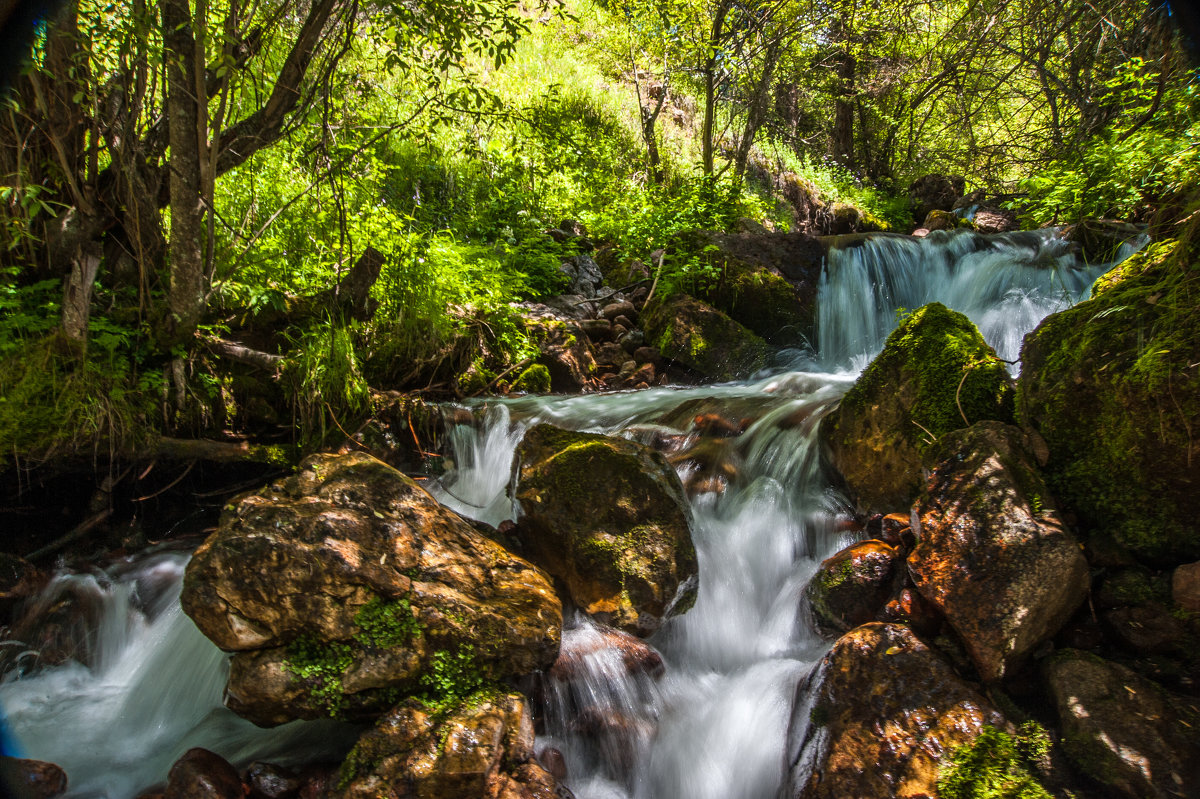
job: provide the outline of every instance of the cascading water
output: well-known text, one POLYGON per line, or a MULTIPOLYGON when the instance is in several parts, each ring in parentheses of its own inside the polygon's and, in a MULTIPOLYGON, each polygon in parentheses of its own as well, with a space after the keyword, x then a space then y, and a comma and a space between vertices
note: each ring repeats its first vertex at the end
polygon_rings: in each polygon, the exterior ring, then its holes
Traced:
MULTIPOLYGON (((695 607, 670 621, 651 639, 666 664, 663 676, 631 671, 611 649, 597 645, 597 629, 585 619, 569 620, 562 645, 581 665, 566 678, 546 680, 542 747, 560 750, 568 768, 567 783, 580 799, 774 799, 785 777, 785 744, 797 688, 827 647, 809 623, 802 590, 822 559, 851 541, 841 528, 845 505, 823 473, 814 434, 821 417, 832 407, 896 325, 896 311, 938 300, 971 316, 1002 358, 1015 360, 1022 336, 1047 314, 1079 300, 1104 267, 1080 267, 1052 231, 990 237, 967 234, 874 238, 857 247, 832 251, 820 286, 818 347, 784 371, 739 384, 568 397, 536 397, 489 401, 480 423, 451 429, 453 467, 431 490, 441 501, 465 515, 496 525, 515 513, 508 493, 512 455, 526 428, 539 422, 657 442, 670 433, 684 451, 699 437, 689 424, 699 405, 753 421, 742 435, 727 440, 725 469, 716 489, 696 490, 691 504, 700 583, 695 607)), ((39 641, 6 642, 12 666, 0 692, 9 741, 21 755, 56 762, 69 772, 72 795, 124 799, 164 778, 171 763, 188 748, 204 745, 241 764, 262 757, 300 761, 345 735, 344 729, 309 722, 262 731, 219 707, 228 663, 178 609, 179 584, 187 555, 162 553, 102 574, 59 576, 48 590, 47 603, 73 590, 95 604, 81 624, 83 649, 63 665, 33 669, 39 641)), ((684 481, 695 480, 694 466, 681 466, 684 481)))

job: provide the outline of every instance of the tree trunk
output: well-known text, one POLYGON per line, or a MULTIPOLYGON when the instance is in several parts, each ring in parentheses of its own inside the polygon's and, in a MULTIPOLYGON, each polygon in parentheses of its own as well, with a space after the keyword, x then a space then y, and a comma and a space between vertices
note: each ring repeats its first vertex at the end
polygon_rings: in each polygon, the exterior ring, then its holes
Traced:
POLYGON ((708 52, 704 66, 705 104, 701 135, 702 139, 702 166, 704 175, 711 176, 714 171, 714 134, 716 103, 717 73, 718 56, 724 34, 724 23, 730 7, 730 0, 722 0, 716 10, 708 46, 708 52))
POLYGON ((839 86, 835 102, 834 126, 832 140, 832 154, 835 161, 849 169, 854 169, 854 107, 853 100, 856 62, 847 42, 844 50, 838 54, 836 72, 839 86))
POLYGON ((204 264, 201 244, 203 240, 202 171, 200 146, 201 105, 207 98, 196 98, 195 46, 188 0, 164 0, 161 6, 168 81, 167 110, 170 157, 168 162, 171 229, 169 244, 170 274, 168 293, 169 318, 165 321, 163 344, 167 346, 183 343, 192 335, 204 311, 204 264))

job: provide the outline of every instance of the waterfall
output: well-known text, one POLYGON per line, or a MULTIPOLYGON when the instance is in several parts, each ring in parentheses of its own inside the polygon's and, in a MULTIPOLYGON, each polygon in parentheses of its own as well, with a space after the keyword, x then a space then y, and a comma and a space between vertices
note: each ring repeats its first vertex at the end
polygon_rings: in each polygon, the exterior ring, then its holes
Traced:
MULTIPOLYGON (((936 231, 921 240, 904 236, 871 237, 857 246, 831 250, 818 289, 818 342, 820 362, 827 369, 863 370, 898 323, 898 311, 913 310, 931 302, 939 302, 968 316, 1003 360, 1016 362, 1023 338, 1045 317, 1085 299, 1093 282, 1114 264, 1081 264, 1058 229, 1049 229, 985 236, 969 231, 936 231)), ((1146 243, 1145 237, 1122 246, 1117 259, 1121 260, 1146 243)))
MULTIPOLYGON (((567 619, 562 648, 582 665, 566 676, 548 678, 541 702, 545 728, 538 747, 559 750, 568 770, 567 785, 581 799, 774 799, 784 779, 785 747, 795 694, 827 647, 812 627, 802 591, 822 559, 851 542, 846 503, 825 475, 816 444, 816 427, 897 325, 897 311, 939 301, 970 316, 1003 359, 1016 360, 1022 337, 1046 315, 1080 300, 1105 266, 1081 266, 1054 230, 991 237, 937 232, 924 240, 885 236, 831 252, 819 288, 817 351, 786 369, 748 382, 698 388, 660 388, 600 395, 531 397, 474 402, 474 422, 450 429, 448 472, 429 488, 441 501, 464 515, 495 525, 513 517, 510 461, 526 429, 539 422, 651 442, 666 432, 687 438, 694 407, 733 408, 753 422, 727 449, 736 475, 721 492, 700 492, 691 500, 699 571, 699 597, 690 612, 669 621, 649 641, 663 659, 663 673, 628 673, 586 618, 567 619)), ((164 779, 171 763, 189 747, 205 746, 242 765, 256 758, 297 763, 345 746, 346 728, 312 721, 262 731, 220 707, 228 661, 179 610, 178 595, 187 554, 158 552, 91 573, 58 575, 30 610, 33 615, 62 607, 75 608, 53 638, 0 641, 0 663, 8 666, 0 691, 8 752, 61 764, 71 779, 71 796, 125 799, 164 779), (55 647, 65 654, 58 666, 38 659, 55 647)))

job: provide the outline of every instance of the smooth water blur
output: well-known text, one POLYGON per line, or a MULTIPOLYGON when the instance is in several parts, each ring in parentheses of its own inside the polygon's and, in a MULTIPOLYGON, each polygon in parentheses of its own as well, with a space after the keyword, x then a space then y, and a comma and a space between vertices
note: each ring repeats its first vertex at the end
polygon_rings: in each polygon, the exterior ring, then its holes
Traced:
POLYGON ((186 750, 200 745, 242 765, 259 758, 300 763, 311 757, 348 748, 346 725, 317 722, 295 723, 271 730, 261 729, 221 707, 229 659, 201 633, 181 609, 178 601, 187 554, 172 553, 137 559, 102 572, 57 575, 35 603, 32 613, 69 601, 89 622, 77 628, 73 659, 53 668, 37 668, 35 663, 19 664, 0 685, 0 701, 10 749, 17 755, 57 763, 69 777, 68 796, 124 799, 165 780, 169 768, 186 750))
MULTIPOLYGON (((858 246, 831 251, 818 289, 818 347, 822 366, 860 371, 881 348, 889 333, 897 327, 897 310, 911 311, 931 302, 940 302, 972 319, 1000 358, 1014 363, 1019 357, 1022 340, 1046 316, 1085 299, 1094 281, 1113 264, 1081 265, 1056 228, 986 236, 967 231, 937 231, 922 239, 898 236, 872 237, 858 246)), ((1119 261, 1146 242, 1139 241, 1121 248, 1119 261)))

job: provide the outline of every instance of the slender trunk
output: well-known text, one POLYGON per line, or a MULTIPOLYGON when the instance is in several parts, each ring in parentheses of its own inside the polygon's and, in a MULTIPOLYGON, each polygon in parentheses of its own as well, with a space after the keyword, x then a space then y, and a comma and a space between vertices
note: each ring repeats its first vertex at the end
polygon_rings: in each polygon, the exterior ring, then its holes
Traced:
POLYGON ((200 110, 205 98, 196 98, 198 84, 195 71, 195 43, 188 0, 165 0, 161 5, 164 41, 167 58, 167 109, 170 156, 168 163, 171 227, 169 244, 170 276, 168 295, 169 317, 166 321, 164 345, 180 344, 193 334, 204 310, 203 210, 201 201, 203 177, 200 146, 202 118, 200 110))
POLYGON ((781 41, 775 41, 768 46, 764 54, 764 59, 759 77, 753 84, 752 93, 748 99, 746 120, 735 158, 735 173, 740 179, 745 173, 750 153, 757 132, 766 119, 771 95, 770 91, 781 45, 781 41))
POLYGON ((854 108, 853 99, 856 62, 847 42, 844 50, 838 55, 837 62, 838 93, 835 99, 834 127, 832 141, 833 157, 836 162, 850 169, 854 168, 854 108))
POLYGON ((705 104, 701 135, 702 139, 702 163, 703 173, 710 177, 714 171, 714 134, 716 102, 717 74, 721 43, 724 32, 724 25, 730 6, 728 0, 723 0, 717 8, 708 45, 708 52, 704 67, 705 104))

